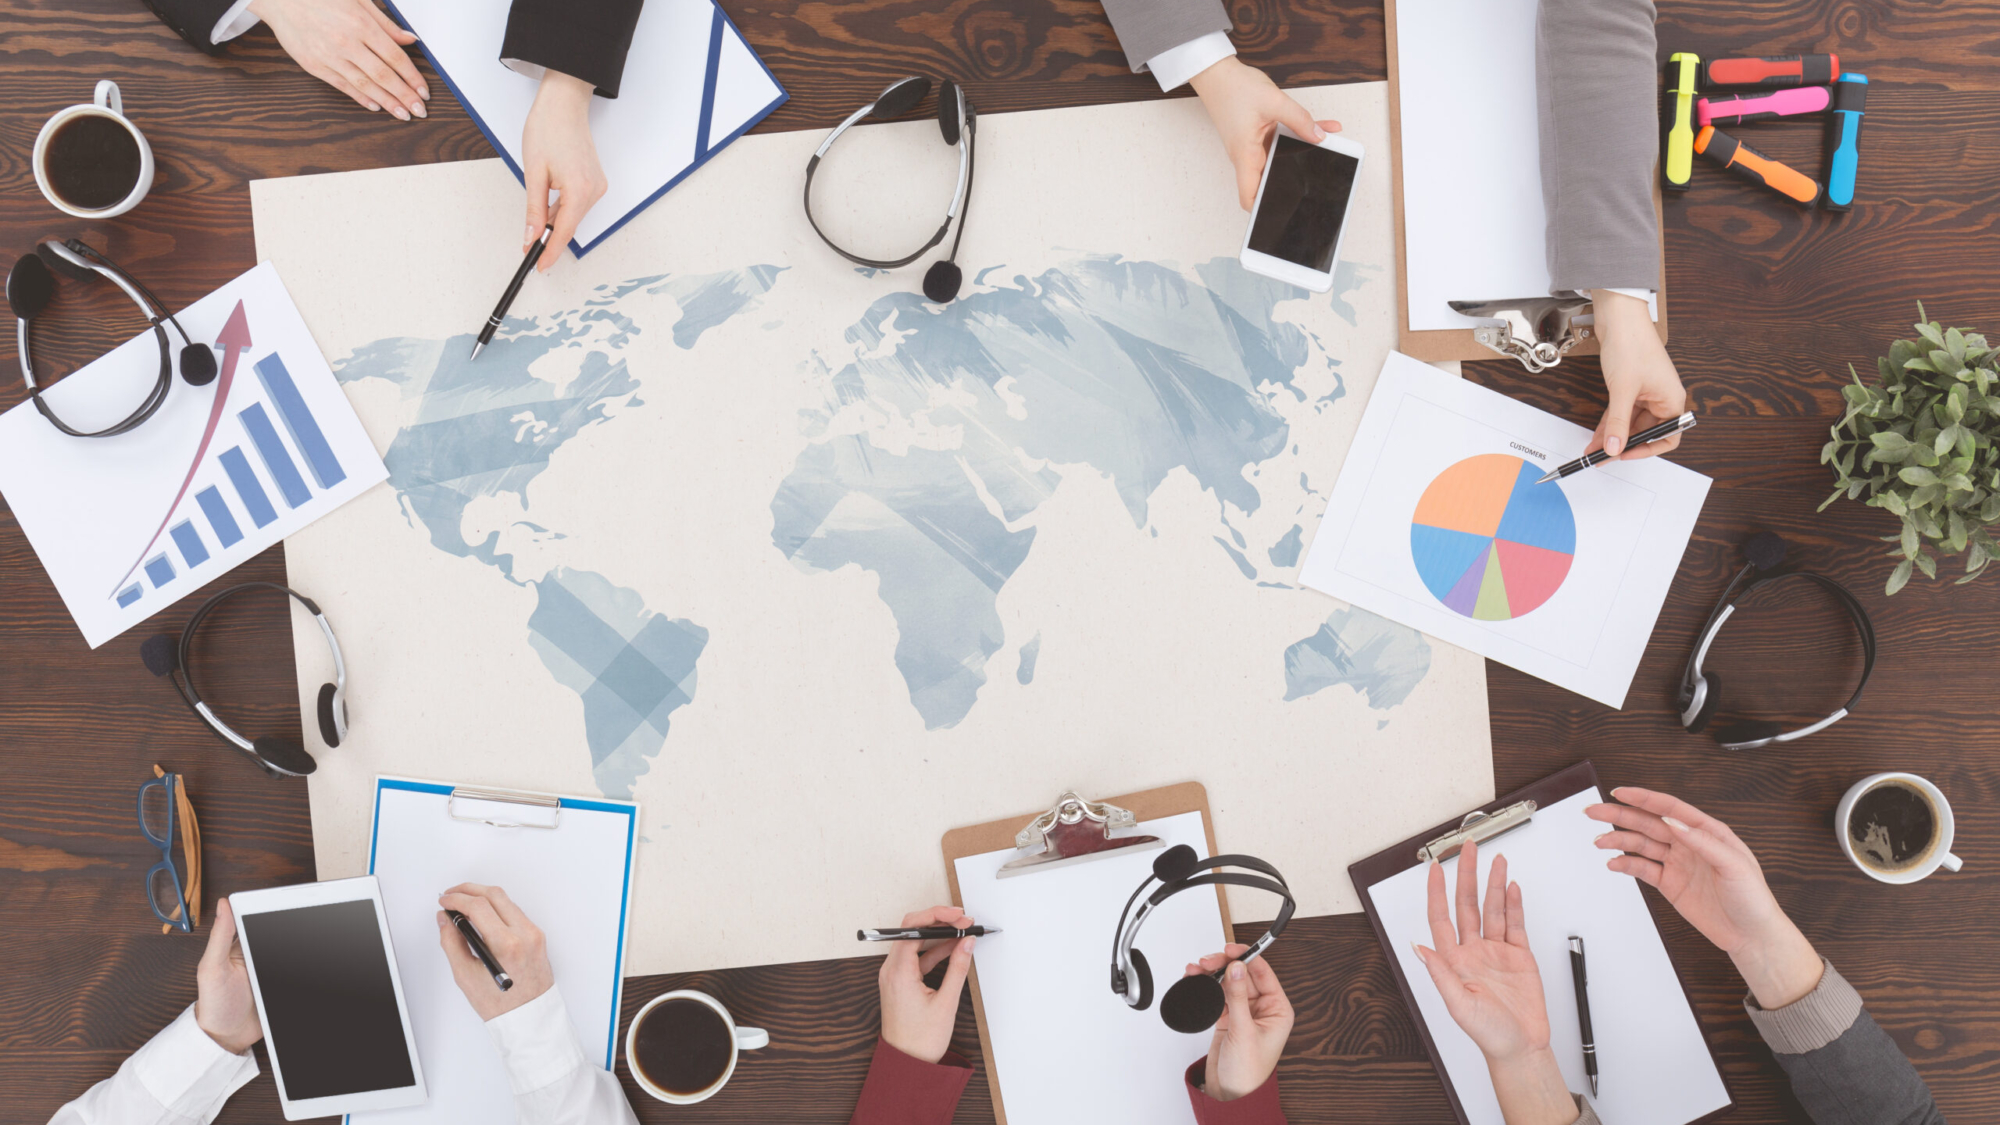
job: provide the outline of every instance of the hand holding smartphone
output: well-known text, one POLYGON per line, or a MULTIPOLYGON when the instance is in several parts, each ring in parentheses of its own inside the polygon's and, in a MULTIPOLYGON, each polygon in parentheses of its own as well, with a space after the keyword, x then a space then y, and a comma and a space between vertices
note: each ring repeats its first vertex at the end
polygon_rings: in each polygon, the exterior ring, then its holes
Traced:
POLYGON ((1357 184, 1363 149, 1360 144, 1335 132, 1316 144, 1305 141, 1280 125, 1271 147, 1239 259, 1246 269, 1320 293, 1331 289, 1352 196, 1357 184))

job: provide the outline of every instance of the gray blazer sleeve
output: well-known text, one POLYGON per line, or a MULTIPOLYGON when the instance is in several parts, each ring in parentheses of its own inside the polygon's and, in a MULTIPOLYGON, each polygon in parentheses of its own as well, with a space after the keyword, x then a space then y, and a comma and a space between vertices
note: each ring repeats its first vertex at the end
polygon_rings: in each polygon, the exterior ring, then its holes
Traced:
POLYGON ((1828 962, 1814 991, 1784 1009, 1764 1010, 1746 996, 1745 1007, 1813 1121, 1821 1125, 1944 1125, 1945 1121, 1925 1083, 1894 1042, 1864 1010, 1860 996, 1828 962))
POLYGON ((1232 21, 1220 0, 1103 0, 1105 10, 1134 73, 1142 71, 1149 60, 1166 51, 1216 31, 1229 31, 1232 21))
POLYGON ((1651 0, 1540 0, 1537 25, 1537 75, 1542 182, 1547 220, 1546 246, 1552 289, 1558 293, 1605 288, 1658 289, 1661 275, 1658 222, 1652 200, 1658 133, 1655 9, 1651 0))

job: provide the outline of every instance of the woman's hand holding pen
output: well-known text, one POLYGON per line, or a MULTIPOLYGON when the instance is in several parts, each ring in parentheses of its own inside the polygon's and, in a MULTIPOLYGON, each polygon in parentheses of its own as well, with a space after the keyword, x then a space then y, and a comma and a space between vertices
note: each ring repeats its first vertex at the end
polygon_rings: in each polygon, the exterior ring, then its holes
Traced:
POLYGON ((1228 965, 1222 979, 1225 1009, 1216 1024, 1205 1066, 1204 1092, 1217 1101, 1230 1101, 1254 1093, 1268 1081, 1281 1057, 1294 1023, 1294 1011, 1268 961, 1260 957, 1248 963, 1232 960, 1248 951, 1248 945, 1231 943, 1222 952, 1203 957, 1199 963, 1186 966, 1184 976, 1214 972, 1228 965))
POLYGON ((1609 395, 1608 405, 1585 453, 1603 448, 1620 459, 1633 460, 1669 452, 1678 447, 1682 436, 1675 434, 1645 445, 1629 446, 1630 435, 1686 412, 1688 397, 1675 367, 1659 339, 1645 300, 1603 289, 1592 292, 1594 324, 1602 347, 1601 363, 1609 395))
POLYGON ((1507 862, 1503 855, 1493 861, 1483 912, 1478 893, 1478 844, 1468 841, 1458 857, 1455 931, 1447 900, 1443 866, 1433 862, 1428 875, 1428 915, 1434 948, 1416 946, 1416 951, 1443 998, 1448 1012, 1485 1055, 1500 1105, 1508 1125, 1571 1125, 1578 1113, 1550 1047, 1550 1032, 1539 969, 1527 940, 1523 900, 1519 885, 1507 882, 1507 862))
POLYGON ((1316 143, 1327 133, 1341 129, 1339 121, 1315 121, 1307 110, 1280 89, 1263 72, 1231 55, 1203 70, 1190 81, 1211 118, 1237 174, 1240 205, 1248 212, 1255 202, 1269 146, 1277 125, 1282 124, 1304 139, 1316 143))
POLYGON ((590 130, 589 113, 595 89, 589 82, 559 72, 546 70, 523 129, 523 172, 526 189, 526 228, 520 250, 525 253, 549 224, 555 229, 536 267, 544 272, 557 262, 590 208, 605 194, 608 184, 600 164, 590 130), (560 193, 551 216, 550 190, 560 193))
POLYGON ((457 885, 439 897, 440 910, 436 914, 441 944, 455 980, 483 1022, 522 1006, 544 994, 553 984, 553 972, 547 955, 544 935, 500 887, 469 884, 457 885), (448 919, 446 909, 465 914, 495 958, 514 981, 512 989, 502 990, 458 929, 448 919))
MULTIPOLYGON (((879 977, 883 1040, 893 1048, 922 1062, 937 1063, 949 1048, 963 986, 970 969, 975 938, 970 936, 931 944, 925 949, 916 941, 895 941, 884 962, 879 977), (940 961, 950 960, 938 989, 928 988, 923 979, 940 961)), ((954 906, 938 906, 905 915, 900 926, 907 928, 939 925, 965 928, 973 925, 972 919, 954 906)))
POLYGON ((1607 862, 1611 870, 1636 877, 1658 890, 1690 924, 1731 957, 1760 1005, 1769 1010, 1794 1003, 1817 987, 1823 970, 1822 960, 1772 896, 1755 856, 1727 825, 1670 795, 1630 786, 1611 791, 1618 802, 1590 806, 1585 815, 1614 827, 1596 840, 1597 847, 1621 853, 1607 862))

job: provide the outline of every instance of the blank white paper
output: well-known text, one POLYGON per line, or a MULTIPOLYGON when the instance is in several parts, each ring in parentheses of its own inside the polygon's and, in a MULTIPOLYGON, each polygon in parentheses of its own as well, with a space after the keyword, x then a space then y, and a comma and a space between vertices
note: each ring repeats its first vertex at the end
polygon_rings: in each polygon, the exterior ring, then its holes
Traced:
POLYGON ((439 941, 437 895, 464 882, 500 886, 544 934, 554 977, 585 1054, 593 1064, 609 1069, 615 1055, 625 916, 637 805, 592 799, 584 808, 566 800, 555 829, 504 827, 455 819, 448 814, 449 787, 425 785, 425 791, 395 787, 406 783, 379 785, 371 870, 380 882, 392 940, 430 1098, 425 1105, 349 1116, 350 1120, 405 1125, 500 1125, 517 1120, 509 1077, 490 1034, 454 981, 439 941))
MULTIPOLYGON (((1493 858, 1507 856, 1509 880, 1521 885, 1527 931, 1544 986, 1553 1049, 1571 1091, 1588 1093, 1567 940, 1572 935, 1585 938, 1589 997, 1601 1085, 1595 1103, 1602 1120, 1626 1125, 1683 1125, 1728 1104, 1730 1099, 1635 880, 1605 867, 1611 854, 1592 845, 1607 826, 1583 816, 1583 809, 1604 799, 1594 785, 1536 813, 1530 826, 1507 833, 1478 850, 1482 897, 1493 858)), ((1392 950, 1416 997, 1420 1013, 1472 1125, 1504 1125, 1485 1062, 1475 1043, 1454 1023, 1412 944, 1434 946, 1427 921, 1427 865, 1418 865, 1368 888, 1392 950)), ((1455 891, 1459 860, 1455 857, 1444 864, 1448 892, 1455 891)))
POLYGON ((1006 931, 975 943, 974 958, 996 1075, 1008 1120, 1023 1125, 1088 1119, 1098 1125, 1168 1125, 1195 1121, 1183 1081, 1184 1070, 1208 1051, 1210 1034, 1184 1035, 1168 1028, 1158 1014, 1159 999, 1190 962, 1221 950, 1227 940, 1216 895, 1205 890, 1183 892, 1161 905, 1139 933, 1134 947, 1146 956, 1154 976, 1155 998, 1151 1009, 1135 1012, 1109 987, 1112 952, 1120 912, 1163 848, 1185 843, 1203 857, 1209 854, 1199 811, 1139 823, 1133 833, 1157 835, 1161 846, 997 880, 996 871, 1019 853, 1012 848, 957 859, 955 866, 964 909, 977 923, 1006 931))
MULTIPOLYGON (((787 96, 713 0, 646 0, 637 24, 616 99, 592 98, 590 127, 608 188, 579 227, 570 247, 580 257, 639 210, 781 104, 787 96)), ((421 37, 422 49, 518 178, 522 175, 522 131, 539 83, 500 62, 510 0, 394 0, 390 10, 421 37)), ((513 231, 497 231, 496 238, 513 238, 513 231)))
POLYGON ((1559 490, 1574 518, 1575 544, 1567 573, 1545 601, 1508 620, 1481 620, 1455 611, 1423 582, 1413 550, 1413 523, 1425 490, 1446 470, 1466 459, 1485 454, 1509 455, 1544 471, 1582 455, 1592 431, 1392 351, 1386 360, 1301 572, 1301 583, 1616 708, 1622 705, 1704 502, 1711 479, 1660 458, 1608 463, 1535 488, 1559 490))

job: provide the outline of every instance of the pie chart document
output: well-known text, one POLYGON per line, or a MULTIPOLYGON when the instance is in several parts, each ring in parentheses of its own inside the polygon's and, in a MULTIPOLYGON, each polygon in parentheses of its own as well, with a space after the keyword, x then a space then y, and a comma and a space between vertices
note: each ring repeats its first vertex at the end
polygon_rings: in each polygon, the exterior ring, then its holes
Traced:
POLYGON ((1397 353, 1389 353, 1300 574, 1301 583, 1616 708, 1621 707, 1710 487, 1709 478, 1659 458, 1607 464, 1543 485, 1537 478, 1583 452, 1592 431, 1397 353))

